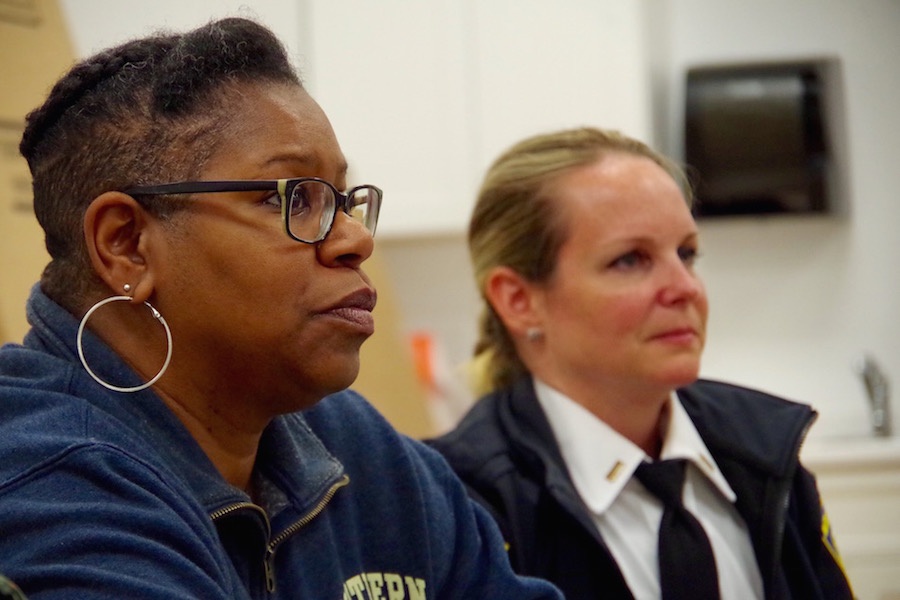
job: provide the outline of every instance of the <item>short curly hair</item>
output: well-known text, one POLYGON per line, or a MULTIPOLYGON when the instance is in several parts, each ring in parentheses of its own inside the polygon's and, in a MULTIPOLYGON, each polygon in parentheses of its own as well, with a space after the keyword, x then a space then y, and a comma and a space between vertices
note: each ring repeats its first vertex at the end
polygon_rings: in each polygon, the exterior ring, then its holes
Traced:
MULTIPOLYGON (((41 278, 44 292, 73 311, 98 282, 89 265, 82 232, 84 212, 93 199, 104 192, 141 184, 195 178, 228 129, 228 93, 236 85, 258 82, 284 83, 303 86, 283 46, 271 31, 256 22, 241 18, 220 19, 183 34, 160 33, 111 48, 79 62, 55 84, 45 102, 27 116, 20 149, 32 172, 34 212, 45 233, 45 244, 51 259, 41 278)), ((162 218, 178 210, 181 204, 150 199, 144 205, 162 218)))

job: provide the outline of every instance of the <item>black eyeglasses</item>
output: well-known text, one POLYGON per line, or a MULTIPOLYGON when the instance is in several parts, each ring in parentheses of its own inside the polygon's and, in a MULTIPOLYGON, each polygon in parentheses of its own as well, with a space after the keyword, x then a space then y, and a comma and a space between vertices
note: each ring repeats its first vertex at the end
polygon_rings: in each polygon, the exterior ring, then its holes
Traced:
POLYGON ((363 185, 352 188, 345 195, 327 181, 317 178, 293 178, 274 180, 193 181, 133 187, 123 191, 130 195, 166 195, 229 192, 262 191, 277 191, 281 207, 282 219, 287 235, 297 241, 309 244, 320 242, 326 238, 332 228, 337 211, 341 210, 365 226, 368 231, 374 235, 380 210, 383 191, 372 185, 363 185))

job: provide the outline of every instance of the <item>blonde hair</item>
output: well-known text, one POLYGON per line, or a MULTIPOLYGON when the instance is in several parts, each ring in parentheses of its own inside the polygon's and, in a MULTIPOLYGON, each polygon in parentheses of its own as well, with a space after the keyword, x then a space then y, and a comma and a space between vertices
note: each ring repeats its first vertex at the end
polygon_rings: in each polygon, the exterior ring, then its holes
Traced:
POLYGON ((554 206, 554 185, 559 178, 570 171, 593 163, 610 153, 626 153, 648 158, 664 169, 680 186, 689 205, 692 197, 685 174, 678 165, 641 142, 615 131, 583 127, 536 135, 520 141, 501 154, 488 169, 481 185, 469 225, 468 244, 477 286, 481 292, 484 304, 479 324, 479 335, 474 351, 475 357, 470 365, 470 383, 477 395, 506 386, 528 372, 517 353, 512 339, 503 323, 484 296, 486 277, 497 266, 509 267, 531 282, 545 282, 553 273, 558 252, 566 238, 565 225, 554 206))

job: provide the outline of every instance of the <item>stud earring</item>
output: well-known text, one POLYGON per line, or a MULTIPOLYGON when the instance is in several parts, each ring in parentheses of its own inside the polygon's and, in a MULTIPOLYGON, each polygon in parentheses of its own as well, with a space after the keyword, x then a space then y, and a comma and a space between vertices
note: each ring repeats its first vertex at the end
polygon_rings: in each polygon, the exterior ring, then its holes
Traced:
POLYGON ((526 331, 526 338, 532 342, 536 342, 542 339, 544 335, 543 331, 537 327, 529 327, 526 331))
POLYGON ((125 283, 123 286, 123 289, 126 294, 130 293, 131 289, 131 285, 129 283, 125 283))

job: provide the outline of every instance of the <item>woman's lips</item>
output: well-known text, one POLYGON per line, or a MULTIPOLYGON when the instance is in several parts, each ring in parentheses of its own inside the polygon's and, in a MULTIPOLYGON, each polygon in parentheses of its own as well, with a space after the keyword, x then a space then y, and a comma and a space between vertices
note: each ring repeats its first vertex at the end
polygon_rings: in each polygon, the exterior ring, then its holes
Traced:
POLYGON ((374 290, 366 287, 347 296, 330 308, 323 311, 323 315, 334 317, 350 323, 359 328, 368 335, 374 334, 374 318, 372 313, 377 301, 377 296, 374 290))
POLYGON ((699 337, 693 328, 680 328, 663 332, 657 335, 653 336, 653 339, 669 343, 678 344, 687 344, 692 343, 699 337))
POLYGON ((371 329, 374 333, 374 318, 370 310, 357 307, 341 307, 332 309, 328 314, 330 314, 363 327, 371 329))

